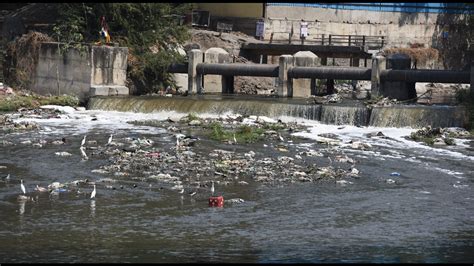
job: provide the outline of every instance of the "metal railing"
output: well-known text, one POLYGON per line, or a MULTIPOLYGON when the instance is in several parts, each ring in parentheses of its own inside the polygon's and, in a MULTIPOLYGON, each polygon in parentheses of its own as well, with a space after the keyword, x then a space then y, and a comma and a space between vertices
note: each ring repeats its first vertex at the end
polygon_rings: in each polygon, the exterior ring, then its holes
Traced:
POLYGON ((274 40, 274 34, 279 32, 272 32, 270 38, 269 43, 295 43, 295 44, 299 43, 317 45, 323 45, 346 46, 351 46, 366 47, 366 45, 368 49, 380 49, 387 44, 387 36, 379 36, 357 35, 346 35, 320 34, 313 38, 307 38, 303 41, 304 40, 294 38, 288 32, 288 39, 286 40, 284 39, 274 40))

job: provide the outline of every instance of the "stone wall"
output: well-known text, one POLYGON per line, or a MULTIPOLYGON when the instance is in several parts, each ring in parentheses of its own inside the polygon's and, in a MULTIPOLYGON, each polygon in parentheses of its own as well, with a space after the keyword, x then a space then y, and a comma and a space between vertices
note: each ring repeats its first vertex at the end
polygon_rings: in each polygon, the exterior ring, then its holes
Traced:
POLYGON ((85 100, 87 97, 97 95, 106 95, 129 94, 128 89, 125 85, 128 53, 128 48, 120 47, 98 46, 89 46, 82 53, 78 50, 72 48, 63 54, 60 53, 58 43, 42 43, 40 47, 39 57, 34 80, 30 89, 33 91, 43 95, 50 94, 54 95, 63 94, 77 95, 81 101, 85 100))

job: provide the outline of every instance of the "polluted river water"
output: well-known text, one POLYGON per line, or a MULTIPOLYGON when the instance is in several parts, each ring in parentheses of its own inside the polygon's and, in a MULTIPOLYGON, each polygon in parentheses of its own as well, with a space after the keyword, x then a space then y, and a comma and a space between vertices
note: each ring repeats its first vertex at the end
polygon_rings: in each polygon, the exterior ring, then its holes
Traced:
MULTIPOLYGON (((90 110, 77 110, 62 108, 66 113, 49 119, 13 116, 15 122, 30 121, 39 124, 39 130, 5 133, 1 136, 0 171, 0 254, 1 262, 168 262, 327 263, 347 262, 360 263, 411 263, 472 262, 474 238, 473 144, 469 140, 455 139, 457 145, 444 147, 428 146, 404 138, 416 129, 344 125, 328 125, 307 119, 283 116, 271 118, 304 125, 306 129, 286 134, 279 139, 268 139, 250 144, 217 142, 200 133, 195 145, 184 151, 177 151, 176 134, 167 118, 188 114, 166 111, 144 113, 90 110), (285 165, 267 174, 273 178, 267 182, 244 175, 228 179, 222 171, 206 167, 223 161, 228 152, 234 154, 249 168, 264 161, 301 164, 303 173, 307 168, 332 166, 357 172, 337 179, 308 180, 295 178, 285 165), (118 144, 139 141, 154 152, 145 153, 150 161, 169 156, 169 162, 163 159, 154 171, 136 173, 120 167, 119 163, 132 161, 132 157, 118 157, 127 150, 118 144), (54 182, 71 183, 82 180, 74 189, 49 193, 34 192, 36 185, 47 187, 54 182), (211 195, 208 180, 215 180, 215 194, 224 196, 224 208, 208 207, 208 200, 211 195), (21 179, 31 200, 19 200, 21 179), (186 171, 191 164, 203 168, 198 177, 186 171), (163 121, 153 126, 128 123, 143 120, 163 121), (85 149, 88 159, 81 155, 80 145, 86 134, 85 149), (351 163, 336 161, 336 154, 352 159, 351 163), (154 177, 179 176, 170 183, 154 177), (96 183, 96 198, 91 200, 92 185, 96 183), (293 177, 279 183, 278 178, 283 174, 293 177), (356 148, 353 143, 365 143, 365 149, 356 148), (194 187, 192 181, 199 180, 204 186, 194 187), (111 135, 116 146, 107 145, 111 135), (373 136, 372 132, 382 132, 383 137, 373 136), (173 188, 182 184, 185 192, 173 188)), ((199 113, 199 117, 218 117, 214 114, 199 113)), ((182 133, 193 134, 192 126, 182 133)))

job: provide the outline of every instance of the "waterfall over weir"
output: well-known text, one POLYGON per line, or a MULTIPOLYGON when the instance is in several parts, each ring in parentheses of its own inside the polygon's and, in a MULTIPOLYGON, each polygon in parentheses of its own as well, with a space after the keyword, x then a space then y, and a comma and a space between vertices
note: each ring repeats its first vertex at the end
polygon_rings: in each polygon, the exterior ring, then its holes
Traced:
POLYGON ((184 113, 210 113, 215 114, 234 113, 244 115, 258 115, 272 117, 287 116, 298 117, 313 120, 319 120, 321 106, 312 104, 308 104, 301 100, 281 99, 270 98, 252 99, 245 97, 228 97, 230 98, 208 96, 204 97, 167 97, 132 96, 128 97, 94 97, 90 99, 88 109, 98 109, 112 111, 124 111, 149 113, 161 111, 174 111, 184 113))
POLYGON ((464 108, 452 106, 394 106, 390 107, 376 107, 372 109, 369 124, 370 126, 389 127, 407 127, 418 128, 427 126, 436 127, 463 127, 468 124, 468 119, 466 110, 464 108))
POLYGON ((368 124, 369 114, 369 109, 363 106, 350 106, 328 105, 321 105, 321 116, 320 121, 325 124, 330 124, 341 125, 345 124, 352 125, 357 125, 364 126, 368 124))
POLYGON ((211 96, 166 97, 142 96, 106 97, 92 97, 89 102, 88 109, 96 110, 149 113, 163 111, 173 111, 183 113, 210 113, 215 114, 234 113, 244 115, 258 115, 276 118, 282 116, 288 116, 320 121, 325 124, 389 127, 408 127, 417 128, 430 125, 434 127, 465 127, 467 123, 467 113, 464 108, 453 106, 411 106, 407 105, 386 107, 376 107, 371 110, 361 105, 319 105, 307 103, 305 99, 271 98, 264 98, 240 96, 211 96))

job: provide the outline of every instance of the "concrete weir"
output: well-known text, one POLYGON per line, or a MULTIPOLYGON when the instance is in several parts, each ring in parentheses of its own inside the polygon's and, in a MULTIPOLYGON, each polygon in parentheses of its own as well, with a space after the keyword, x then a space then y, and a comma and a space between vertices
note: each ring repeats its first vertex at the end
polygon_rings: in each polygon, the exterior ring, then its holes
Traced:
POLYGON ((382 107, 376 107, 372 109, 369 122, 369 126, 390 127, 409 127, 418 128, 427 126, 436 127, 463 127, 468 124, 468 115, 465 109, 457 106, 414 106, 406 105, 404 106, 382 107))
POLYGON ((375 107, 371 110, 363 105, 352 105, 330 104, 324 105, 310 104, 304 101, 291 99, 259 98, 253 97, 209 96, 203 97, 192 96, 181 97, 127 96, 106 97, 100 96, 92 97, 89 102, 88 109, 97 110, 150 113, 164 111, 174 111, 182 113, 195 113, 200 114, 205 113, 221 115, 227 113, 232 113, 244 115, 259 115, 277 118, 283 116, 288 116, 320 121, 325 124, 368 126, 383 127, 405 127, 418 128, 426 126, 439 127, 467 127, 467 113, 464 108, 456 106, 435 106, 401 105, 386 107, 375 107))

